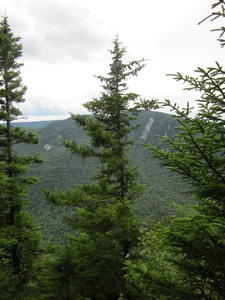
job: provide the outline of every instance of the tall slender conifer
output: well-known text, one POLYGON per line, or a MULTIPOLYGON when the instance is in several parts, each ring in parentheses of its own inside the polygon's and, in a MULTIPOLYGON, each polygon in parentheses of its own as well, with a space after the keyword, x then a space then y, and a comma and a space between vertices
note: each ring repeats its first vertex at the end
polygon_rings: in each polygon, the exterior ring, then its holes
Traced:
POLYGON ((0 24, 0 123, 0 208, 0 289, 1 295, 6 295, 1 299, 12 299, 13 292, 17 293, 18 290, 22 290, 29 277, 32 266, 32 261, 37 249, 39 239, 39 235, 33 221, 23 207, 28 203, 25 199, 28 185, 37 182, 37 178, 27 177, 25 175, 28 164, 33 163, 41 162, 39 156, 19 157, 14 150, 14 145, 20 143, 35 144, 39 141, 33 132, 28 133, 15 125, 14 121, 18 120, 22 114, 18 107, 19 104, 25 101, 24 96, 27 87, 22 84, 20 73, 20 68, 23 64, 16 61, 22 56, 22 46, 20 42, 20 38, 14 36, 8 23, 7 17, 3 17, 0 24))
POLYGON ((55 194, 47 193, 48 199, 58 205, 69 205, 77 207, 77 216, 69 221, 73 228, 80 231, 80 236, 70 240, 74 248, 74 254, 76 258, 78 291, 81 295, 95 299, 118 299, 122 293, 127 299, 131 299, 131 294, 127 291, 123 277, 124 276, 123 265, 126 258, 132 254, 132 250, 137 242, 139 227, 132 204, 133 200, 140 196, 144 188, 137 183, 137 168, 133 166, 129 154, 129 149, 133 143, 129 138, 129 134, 136 128, 132 122, 141 109, 153 109, 156 101, 141 99, 139 95, 128 91, 127 81, 130 77, 137 76, 138 72, 145 66, 145 59, 135 60, 128 63, 123 62, 126 49, 116 37, 113 41, 113 48, 110 52, 112 58, 107 76, 96 76, 102 83, 103 91, 99 99, 93 99, 83 105, 92 115, 72 115, 75 123, 83 129, 90 138, 90 143, 86 145, 79 145, 74 141, 63 141, 64 145, 70 150, 83 158, 94 157, 98 159, 100 163, 92 184, 79 186, 73 191, 55 194))

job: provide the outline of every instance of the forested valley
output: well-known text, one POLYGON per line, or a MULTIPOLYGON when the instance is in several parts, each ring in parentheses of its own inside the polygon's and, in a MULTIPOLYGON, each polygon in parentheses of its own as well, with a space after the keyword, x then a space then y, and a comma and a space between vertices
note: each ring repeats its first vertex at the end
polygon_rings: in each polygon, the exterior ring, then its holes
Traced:
MULTIPOLYGON (((40 178, 40 183, 30 186, 30 191, 28 195, 30 202, 28 206, 28 210, 41 227, 42 239, 43 243, 53 242, 62 245, 67 237, 69 228, 63 220, 63 215, 71 212, 64 208, 56 207, 51 204, 46 203, 43 188, 52 191, 64 191, 75 188, 76 185, 86 184, 91 182, 91 172, 94 176, 94 171, 98 167, 98 163, 96 159, 90 158, 83 161, 77 154, 71 154, 62 144, 61 139, 72 140, 74 139, 81 144, 87 143, 88 137, 79 127, 75 125, 73 119, 69 118, 68 119, 54 122, 42 128, 32 128, 32 125, 42 127, 42 122, 30 123, 18 123, 23 128, 36 132, 40 138, 38 145, 27 145, 21 144, 16 146, 15 149, 19 155, 32 155, 38 151, 44 160, 42 164, 30 166, 28 174, 40 178)), ((145 192, 139 198, 134 201, 137 216, 148 224, 164 220, 175 213, 175 205, 178 204, 188 206, 194 203, 193 197, 188 192, 189 188, 187 184, 183 183, 179 175, 171 173, 160 165, 157 161, 150 158, 150 155, 146 148, 145 144, 150 143, 156 145, 160 144, 160 140, 155 137, 156 135, 163 136, 167 136, 172 138, 175 132, 174 128, 177 124, 176 120, 168 114, 157 112, 149 112, 141 112, 134 124, 141 124, 141 126, 132 132, 130 139, 135 142, 130 151, 133 165, 138 167, 138 179, 140 183, 145 185, 145 192)), ((72 210, 71 214, 76 213, 72 210)))
MULTIPOLYGON (((14 37, 6 16, 0 22, 0 208, 0 300, 35 300, 144 300, 191 299, 220 300, 225 299, 225 237, 225 158, 224 141, 225 71, 219 63, 205 69, 199 67, 196 71, 196 78, 179 73, 172 75, 175 80, 184 83, 187 90, 197 90, 201 96, 195 101, 198 111, 194 115, 191 107, 182 108, 168 99, 163 102, 153 99, 143 98, 128 85, 130 77, 136 77, 146 65, 146 59, 126 61, 126 48, 116 35, 113 40, 108 74, 95 76, 100 83, 100 96, 82 104, 89 113, 84 115, 72 114, 66 121, 19 123, 22 113, 19 108, 25 100, 26 87, 22 82, 20 70, 23 64, 18 62, 22 54, 22 45, 19 37, 14 37), (157 112, 163 106, 170 108, 171 114, 157 112)), ((212 14, 205 18, 212 21, 225 16, 224 1, 212 3, 212 14)), ((223 38, 225 28, 221 26, 219 40, 221 47, 225 45, 223 38)))

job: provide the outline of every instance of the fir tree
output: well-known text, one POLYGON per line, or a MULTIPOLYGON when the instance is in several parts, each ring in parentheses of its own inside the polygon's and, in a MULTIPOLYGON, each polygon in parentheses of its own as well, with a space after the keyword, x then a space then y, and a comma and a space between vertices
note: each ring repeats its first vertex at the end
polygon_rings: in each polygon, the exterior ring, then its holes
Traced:
POLYGON ((84 106, 92 116, 82 115, 71 115, 77 125, 82 127, 91 140, 89 145, 79 145, 74 141, 63 141, 64 145, 73 153, 77 154, 83 158, 94 157, 98 159, 100 166, 95 175, 93 184, 78 186, 75 190, 64 193, 53 194, 46 192, 49 201, 59 205, 77 206, 77 217, 69 220, 70 225, 81 233, 79 237, 71 238, 71 244, 74 250, 74 257, 77 268, 79 292, 82 296, 90 297, 92 299, 118 299, 121 294, 127 299, 131 299, 131 294, 127 291, 123 277, 124 275, 123 267, 125 259, 132 253, 132 249, 136 245, 139 232, 139 225, 131 202, 143 193, 143 187, 137 183, 137 168, 133 167, 128 153, 133 142, 129 140, 129 135, 136 127, 131 123, 141 109, 155 109, 155 100, 149 100, 141 99, 139 94, 128 92, 127 81, 129 77, 136 76, 145 65, 145 59, 124 63, 123 60, 126 50, 116 37, 113 42, 113 50, 110 51, 112 58, 109 72, 106 77, 96 76, 102 83, 103 91, 99 99, 94 99, 84 104, 84 106))
MULTIPOLYGON (((174 75, 175 80, 188 84, 186 90, 195 90, 201 93, 201 97, 195 101, 199 111, 194 115, 192 107, 180 108, 178 104, 173 104, 168 100, 163 104, 170 108, 178 122, 177 133, 173 138, 161 137, 165 146, 156 148, 152 145, 147 146, 152 153, 152 157, 160 160, 162 164, 174 172, 181 174, 184 180, 188 182, 195 197, 197 205, 192 207, 190 211, 183 211, 181 216, 173 220, 171 226, 158 226, 143 236, 143 258, 134 264, 129 264, 131 278, 127 277, 131 285, 137 292, 141 290, 144 299, 224 299, 225 291, 225 260, 223 254, 225 250, 225 241, 224 237, 225 227, 224 219, 225 215, 225 150, 224 146, 225 126, 224 114, 225 110, 225 69, 217 62, 214 66, 206 69, 200 68, 196 69, 197 77, 185 76, 179 73, 174 75)), ((216 18, 224 15, 224 8, 221 1, 212 4, 213 10, 220 5, 222 11, 213 13, 208 17, 216 18)), ((220 44, 224 46, 224 41, 220 38, 220 44)), ((224 33, 224 26, 220 29, 224 33)))
POLYGON ((39 239, 39 235, 33 221, 23 207, 28 203, 25 199, 28 185, 37 182, 37 178, 27 177, 25 175, 29 163, 42 162, 38 156, 28 157, 18 157, 14 150, 14 145, 19 143, 36 144, 39 139, 31 132, 27 133, 19 127, 14 126, 13 121, 17 120, 22 114, 17 105, 24 102, 24 95, 27 87, 22 84, 20 73, 20 67, 23 65, 16 60, 22 56, 22 47, 19 37, 14 37, 8 23, 7 17, 3 17, 0 26, 0 119, 1 123, 0 128, 0 188, 1 191, 0 198, 0 273, 4 279, 0 283, 0 291, 4 295, 2 299, 12 299, 12 294, 8 291, 10 290, 15 292, 14 298, 19 289, 21 291, 29 278, 29 273, 31 270, 33 258, 36 252, 39 239))

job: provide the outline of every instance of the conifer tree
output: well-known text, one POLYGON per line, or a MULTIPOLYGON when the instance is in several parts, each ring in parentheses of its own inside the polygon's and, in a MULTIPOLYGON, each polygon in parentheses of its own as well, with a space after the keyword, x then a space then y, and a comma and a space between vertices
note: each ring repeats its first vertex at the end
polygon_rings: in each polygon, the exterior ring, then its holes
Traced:
MULTIPOLYGON (((185 76, 179 73, 174 75, 175 80, 188 84, 186 90, 195 90, 201 93, 201 97, 195 101, 198 109, 195 115, 189 105, 185 108, 180 108, 178 104, 173 104, 168 100, 163 104, 172 110, 173 115, 179 123, 176 134, 173 138, 161 137, 164 142, 164 147, 157 148, 152 145, 147 146, 152 153, 152 157, 160 160, 162 164, 171 170, 182 175, 183 179, 188 182, 197 204, 188 212, 183 211, 181 217, 175 218, 170 226, 163 226, 152 229, 143 237, 143 259, 130 266, 131 278, 127 277, 130 283, 135 285, 136 292, 142 288, 143 299, 224 299, 225 291, 225 261, 224 257, 225 245, 224 235, 225 231, 225 150, 224 146, 225 126, 224 114, 225 110, 225 69, 217 62, 214 66, 206 69, 200 68, 196 69, 197 77, 185 76)), ((213 3, 212 9, 220 7, 220 11, 215 11, 209 16, 213 19, 225 16, 223 1, 213 3)), ((220 37, 219 41, 223 47, 225 42, 220 37)), ((220 30, 224 34, 224 26, 220 30)))
POLYGON ((135 60, 128 63, 123 62, 126 50, 116 37, 113 41, 113 48, 110 52, 112 57, 110 65, 110 70, 106 77, 102 76, 96 76, 102 83, 103 91, 99 99, 94 99, 84 104, 84 106, 92 116, 84 115, 71 115, 77 125, 82 127, 90 139, 90 143, 86 145, 79 145, 74 141, 63 141, 64 145, 73 153, 77 154, 83 158, 93 157, 97 158, 100 164, 91 184, 79 186, 73 191, 53 194, 46 192, 48 200, 59 205, 73 206, 77 208, 77 216, 69 221, 70 225, 75 229, 80 231, 80 236, 71 238, 71 244, 73 248, 77 275, 78 293, 84 297, 88 297, 92 299, 119 299, 121 294, 127 299, 133 299, 125 287, 123 266, 125 259, 130 255, 137 242, 139 227, 132 204, 133 200, 141 195, 144 188, 137 183, 137 168, 133 166, 129 157, 129 149, 133 142, 129 140, 129 135, 135 127, 132 122, 141 109, 155 109, 155 100, 149 100, 141 99, 139 94, 128 92, 127 81, 129 77, 136 76, 145 65, 145 60, 135 60))
POLYGON ((19 36, 15 38, 8 23, 7 17, 3 17, 0 24, 0 123, 0 205, 0 293, 3 299, 16 299, 17 292, 22 290, 29 277, 32 266, 32 261, 37 249, 39 238, 36 226, 31 218, 24 208, 27 203, 25 199, 28 185, 37 182, 37 178, 27 177, 25 175, 28 164, 33 163, 41 162, 39 156, 19 157, 14 150, 14 145, 19 143, 36 144, 38 139, 33 132, 28 133, 20 128, 15 126, 14 121, 18 120, 22 114, 17 105, 24 102, 24 95, 27 87, 22 84, 20 73, 20 67, 23 65, 16 60, 22 56, 22 47, 19 36))

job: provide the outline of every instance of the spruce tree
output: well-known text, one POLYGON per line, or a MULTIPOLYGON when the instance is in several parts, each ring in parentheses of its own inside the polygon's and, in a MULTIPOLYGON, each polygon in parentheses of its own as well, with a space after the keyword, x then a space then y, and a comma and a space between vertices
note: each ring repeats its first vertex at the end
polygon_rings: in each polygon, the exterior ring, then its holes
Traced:
POLYGON ((4 299, 16 299, 17 291, 22 291, 25 284, 28 280, 32 267, 33 258, 37 250, 39 239, 39 235, 33 220, 25 210, 25 205, 27 204, 26 195, 28 185, 37 182, 37 178, 26 177, 25 174, 30 163, 42 162, 38 155, 26 157, 19 157, 14 150, 14 145, 19 143, 36 144, 38 140, 34 133, 23 130, 19 127, 15 126, 14 122, 20 118, 22 114, 17 105, 24 102, 24 95, 27 87, 22 84, 20 73, 20 67, 23 65, 16 60, 22 56, 22 47, 19 36, 15 38, 8 23, 7 17, 3 17, 0 24, 0 119, 1 123, 0 128, 0 225, 0 293, 4 299))
MULTIPOLYGON (((135 284, 136 293, 142 286, 143 299, 224 299, 225 291, 225 259, 223 254, 225 250, 225 241, 224 237, 225 229, 225 150, 224 146, 225 126, 224 114, 225 110, 225 69, 218 63, 206 69, 198 68, 196 77, 184 76, 179 73, 174 75, 175 80, 185 83, 187 90, 195 90, 201 93, 200 98, 196 100, 198 111, 194 115, 192 107, 180 108, 178 104, 173 104, 168 100, 163 104, 171 109, 174 117, 179 123, 176 134, 173 138, 161 137, 163 143, 157 148, 152 145, 148 145, 153 157, 161 161, 161 163, 172 171, 181 174, 184 180, 188 182, 197 204, 187 212, 183 209, 181 217, 173 219, 172 225, 157 227, 145 234, 143 240, 142 262, 138 261, 134 264, 129 266, 131 271, 131 278, 127 277, 130 284, 135 284)), ((224 8, 223 1, 212 4, 213 9, 220 7, 220 11, 213 12, 209 17, 213 19, 224 16, 224 8)), ((221 46, 224 46, 224 40, 220 39, 221 46)), ((224 34, 224 26, 220 30, 224 34)))
POLYGON ((156 107, 155 100, 149 100, 141 99, 139 94, 128 92, 127 81, 129 77, 137 76, 138 72, 145 66, 145 59, 135 60, 128 63, 123 62, 126 49, 116 37, 113 41, 113 48, 110 52, 112 57, 109 73, 105 76, 96 76, 102 83, 103 91, 99 99, 93 99, 83 105, 92 115, 71 115, 77 125, 82 127, 90 139, 90 143, 85 145, 79 145, 74 141, 63 141, 64 145, 71 151, 83 158, 94 157, 99 161, 99 167, 93 179, 93 183, 76 187, 73 191, 53 194, 46 192, 48 200, 58 205, 73 206, 77 208, 77 216, 69 221, 70 225, 80 232, 80 236, 71 238, 71 245, 73 249, 77 276, 78 294, 93 299, 119 299, 121 294, 127 299, 132 299, 125 285, 123 268, 125 259, 132 254, 132 250, 136 244, 139 232, 139 223, 136 218, 134 209, 132 205, 133 200, 140 196, 143 191, 143 186, 139 185, 137 179, 137 168, 133 166, 128 154, 133 142, 129 140, 129 135, 136 127, 132 123, 141 109, 152 109, 156 107))

